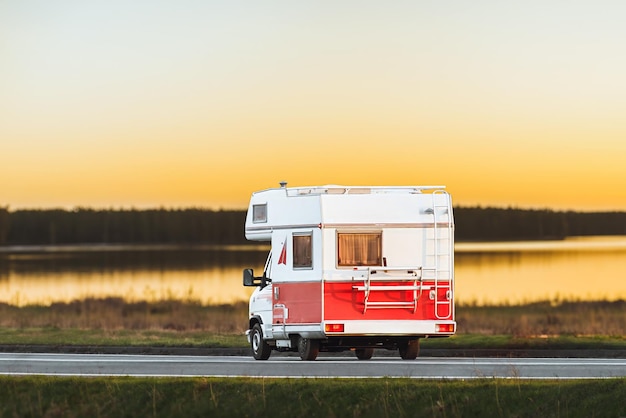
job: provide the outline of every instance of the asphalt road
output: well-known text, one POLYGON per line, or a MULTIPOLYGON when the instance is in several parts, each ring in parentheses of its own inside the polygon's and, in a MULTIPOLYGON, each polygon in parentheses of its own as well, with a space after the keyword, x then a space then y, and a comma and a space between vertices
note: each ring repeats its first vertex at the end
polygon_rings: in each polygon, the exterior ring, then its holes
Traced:
POLYGON ((94 354, 0 353, 0 375, 106 376, 164 376, 185 377, 202 376, 249 377, 332 378, 399 377, 441 379, 508 378, 535 379, 568 379, 626 377, 626 359, 566 358, 420 358, 410 361, 387 357, 375 357, 368 361, 361 361, 351 357, 320 357, 314 362, 301 361, 298 357, 273 357, 266 361, 256 361, 248 356, 207 356, 94 354))

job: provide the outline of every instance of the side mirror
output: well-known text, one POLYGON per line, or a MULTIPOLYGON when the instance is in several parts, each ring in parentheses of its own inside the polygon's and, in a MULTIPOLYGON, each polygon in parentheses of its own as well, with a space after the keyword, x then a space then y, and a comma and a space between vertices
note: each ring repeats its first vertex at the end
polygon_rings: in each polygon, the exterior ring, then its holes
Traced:
POLYGON ((246 286, 258 286, 261 284, 257 282, 255 284, 254 272, 253 274, 253 269, 244 269, 243 272, 243 285, 246 286))
POLYGON ((243 286, 256 286, 265 287, 269 281, 265 276, 257 277, 254 276, 253 269, 243 269, 243 286))

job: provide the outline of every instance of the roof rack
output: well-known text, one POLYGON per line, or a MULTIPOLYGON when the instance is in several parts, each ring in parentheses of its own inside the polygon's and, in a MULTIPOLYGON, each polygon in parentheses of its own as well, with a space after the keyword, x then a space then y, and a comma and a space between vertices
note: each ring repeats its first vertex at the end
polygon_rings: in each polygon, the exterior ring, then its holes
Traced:
POLYGON ((418 194, 424 191, 432 191, 445 189, 445 186, 351 186, 328 185, 324 186, 300 187, 289 188, 285 188, 288 196, 316 195, 329 194, 375 194, 398 193, 405 193, 418 194))

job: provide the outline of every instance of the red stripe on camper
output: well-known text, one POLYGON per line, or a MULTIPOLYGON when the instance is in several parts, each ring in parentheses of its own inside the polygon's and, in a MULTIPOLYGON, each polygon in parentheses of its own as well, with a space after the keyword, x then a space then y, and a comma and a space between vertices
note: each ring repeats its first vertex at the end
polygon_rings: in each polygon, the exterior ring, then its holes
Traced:
MULTIPOLYGON (((352 282, 338 282, 332 283, 326 282, 324 288, 324 321, 343 320, 420 320, 452 319, 452 313, 448 306, 444 307, 439 306, 439 312, 440 318, 436 318, 434 300, 430 299, 430 290, 424 290, 419 297, 415 313, 413 307, 391 308, 372 308, 364 309, 364 291, 354 290, 352 282), (441 318, 444 314, 446 318, 441 318)), ((409 302, 413 301, 413 291, 400 291, 391 289, 390 291, 378 292, 371 292, 370 302, 409 302)), ((440 301, 446 300, 446 289, 440 288, 437 296, 440 301)), ((424 282, 424 286, 433 286, 432 282, 428 283, 424 282)))
MULTIPOLYGON (((278 291, 274 290, 273 305, 283 305, 287 310, 287 319, 283 322, 289 324, 308 323, 320 323, 322 318, 321 299, 321 282, 312 282, 298 283, 291 282, 289 283, 274 283, 273 286, 278 291)), ((274 314, 278 313, 274 318, 274 323, 283 323, 282 313, 274 309, 274 314)))

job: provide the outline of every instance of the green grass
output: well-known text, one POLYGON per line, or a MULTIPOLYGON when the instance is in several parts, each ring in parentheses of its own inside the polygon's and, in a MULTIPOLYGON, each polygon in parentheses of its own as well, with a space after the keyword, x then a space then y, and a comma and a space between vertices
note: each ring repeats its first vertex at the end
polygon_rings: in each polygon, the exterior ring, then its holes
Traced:
POLYGON ((141 330, 130 330, 124 329, 116 330, 88 329, 41 327, 31 328, 0 328, 0 343, 7 345, 46 345, 59 346, 63 345, 78 346, 153 346, 160 347, 164 346, 175 347, 243 347, 248 345, 244 334, 217 334, 208 332, 196 331, 141 330))
POLYGON ((210 378, 62 378, 30 377, 0 377, 0 416, 13 417, 54 416, 73 417, 79 416, 110 417, 136 416, 149 417, 192 417, 196 416, 227 417, 378 417, 483 417, 487 416, 522 417, 559 417, 626 416, 626 379, 555 381, 538 381, 483 379, 468 381, 440 381, 401 379, 286 379, 210 378))
MULTIPOLYGON (((4 345, 91 346, 161 347, 229 348, 242 348, 248 346, 245 336, 241 334, 220 334, 198 331, 142 330, 113 330, 62 328, 47 327, 41 328, 0 328, 0 343, 4 345)), ((584 336, 526 337, 518 337, 506 335, 459 334, 449 338, 427 339, 422 341, 422 348, 443 349, 599 349, 615 349, 626 350, 626 336, 584 336)))
POLYGON ((449 338, 435 339, 427 339, 422 341, 422 348, 444 348, 448 349, 463 348, 490 349, 617 349, 626 350, 626 336, 578 336, 564 335, 560 336, 518 337, 510 335, 458 334, 449 338))

